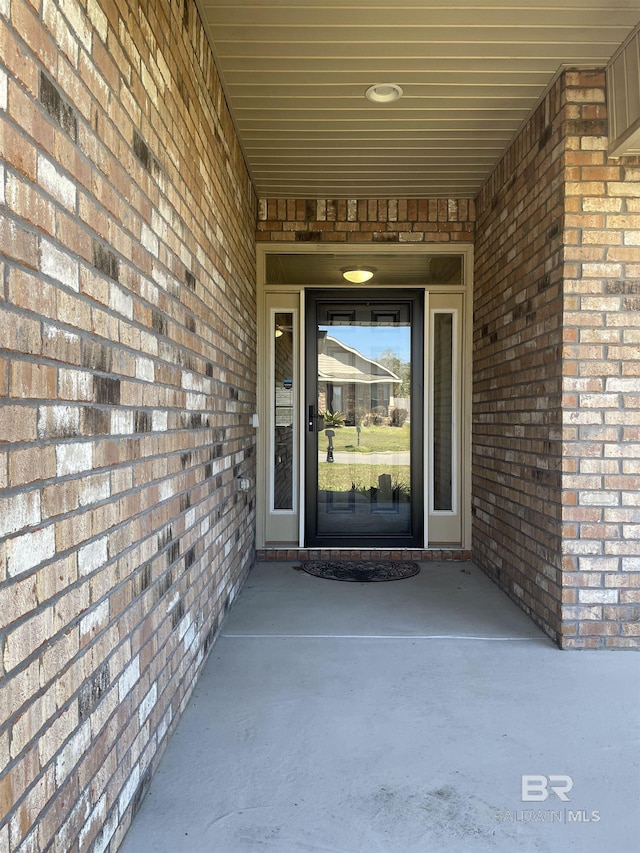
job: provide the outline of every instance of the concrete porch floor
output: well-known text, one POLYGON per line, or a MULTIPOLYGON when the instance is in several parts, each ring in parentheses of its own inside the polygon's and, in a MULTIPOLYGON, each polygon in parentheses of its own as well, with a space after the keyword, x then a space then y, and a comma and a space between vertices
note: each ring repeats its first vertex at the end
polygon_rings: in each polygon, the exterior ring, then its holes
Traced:
POLYGON ((317 579, 280 562, 257 564, 228 617, 121 850, 126 853, 460 853, 487 851, 637 853, 640 849, 640 771, 639 760, 640 656, 622 652, 560 652, 490 580, 469 563, 423 563, 416 578, 388 583, 354 584, 317 579), (566 802, 553 795, 543 802, 522 802, 522 775, 570 775, 573 785, 566 802))

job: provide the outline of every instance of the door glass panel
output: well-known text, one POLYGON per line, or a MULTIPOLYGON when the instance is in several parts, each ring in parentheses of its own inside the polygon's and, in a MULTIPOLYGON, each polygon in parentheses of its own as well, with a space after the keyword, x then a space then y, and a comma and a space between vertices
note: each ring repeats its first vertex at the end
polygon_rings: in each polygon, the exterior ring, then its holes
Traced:
POLYGON ((408 305, 380 305, 371 304, 327 307, 318 312, 316 331, 317 396, 315 401, 317 476, 317 534, 328 539, 333 536, 389 536, 408 535, 412 533, 411 414, 411 315, 408 305))
POLYGON ((433 475, 434 479, 433 486, 434 491, 433 508, 440 511, 453 510, 453 313, 435 313, 433 329, 433 475))
POLYGON ((274 340, 272 373, 274 384, 274 404, 272 408, 274 415, 273 433, 274 437, 273 458, 273 497, 272 508, 276 510, 293 510, 294 435, 294 390, 293 386, 294 372, 293 313, 283 312, 273 314, 274 321, 271 333, 274 340))

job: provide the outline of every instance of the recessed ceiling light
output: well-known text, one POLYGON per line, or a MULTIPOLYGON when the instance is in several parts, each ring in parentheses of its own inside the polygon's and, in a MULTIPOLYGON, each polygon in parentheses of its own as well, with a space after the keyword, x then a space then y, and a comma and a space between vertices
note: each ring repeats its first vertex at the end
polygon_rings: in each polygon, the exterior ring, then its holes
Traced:
POLYGON ((365 97, 369 100, 375 103, 390 103, 399 100, 403 94, 403 90, 399 85, 392 83, 379 83, 368 88, 365 93, 365 97))
POLYGON ((348 281, 355 284, 362 284, 370 280, 374 274, 373 268, 361 267, 355 268, 343 268, 341 271, 344 278, 348 281))

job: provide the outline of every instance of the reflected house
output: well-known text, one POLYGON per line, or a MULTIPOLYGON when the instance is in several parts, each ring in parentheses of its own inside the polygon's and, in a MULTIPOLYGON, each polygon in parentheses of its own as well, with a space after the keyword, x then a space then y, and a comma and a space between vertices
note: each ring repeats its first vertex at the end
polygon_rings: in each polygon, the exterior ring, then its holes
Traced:
POLYGON ((321 333, 318 342, 318 405, 320 411, 343 412, 346 425, 367 425, 377 419, 385 419, 389 417, 394 388, 402 381, 393 371, 325 333, 321 333))

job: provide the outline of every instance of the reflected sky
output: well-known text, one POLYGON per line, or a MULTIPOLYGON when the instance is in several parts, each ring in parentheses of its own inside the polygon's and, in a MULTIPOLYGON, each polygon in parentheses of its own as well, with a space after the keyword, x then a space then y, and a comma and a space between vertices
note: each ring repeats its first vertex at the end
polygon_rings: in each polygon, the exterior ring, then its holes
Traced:
POLYGON ((356 350, 370 359, 375 360, 379 355, 387 350, 392 350, 403 362, 408 362, 410 358, 411 331, 409 326, 334 326, 320 325, 319 329, 326 332, 333 338, 356 350))

